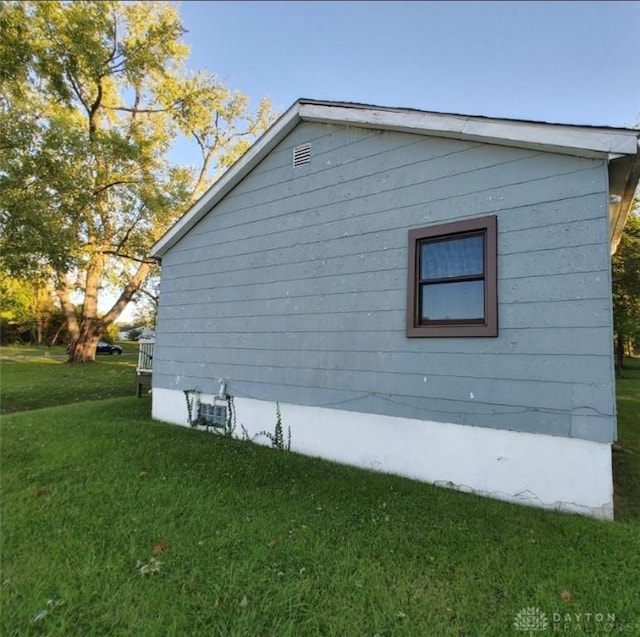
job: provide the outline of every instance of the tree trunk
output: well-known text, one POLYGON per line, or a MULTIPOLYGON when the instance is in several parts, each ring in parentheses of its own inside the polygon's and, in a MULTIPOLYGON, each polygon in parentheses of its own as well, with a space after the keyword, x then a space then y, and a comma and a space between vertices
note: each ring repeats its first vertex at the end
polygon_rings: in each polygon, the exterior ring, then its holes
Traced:
POLYGON ((36 320, 36 343, 38 346, 42 345, 43 341, 43 319, 39 317, 36 320))
POLYGON ((90 362, 95 361, 95 347, 105 331, 118 317, 140 288, 151 269, 151 264, 145 262, 140 264, 109 311, 101 317, 97 317, 99 287, 101 274, 104 269, 104 257, 96 257, 95 261, 87 270, 84 293, 85 297, 79 318, 71 300, 71 287, 64 273, 58 275, 58 282, 56 290, 65 318, 71 340, 68 352, 70 362, 90 362))
POLYGON ((621 375, 624 368, 624 350, 625 336, 621 333, 617 331, 616 338, 616 366, 617 374, 621 375))
POLYGON ((102 327, 99 322, 95 323, 93 322, 83 322, 80 327, 80 333, 77 339, 71 342, 69 349, 69 362, 77 363, 94 362, 96 354, 96 347, 102 335, 102 327))
POLYGON ((65 273, 57 273, 57 279, 56 292, 64 315, 67 328, 72 341, 78 340, 79 334, 79 326, 74 307, 71 298, 71 287, 65 273))
POLYGON ((61 324, 58 328, 54 335, 51 339, 49 345, 53 347, 56 343, 61 333, 66 326, 66 324, 61 324))

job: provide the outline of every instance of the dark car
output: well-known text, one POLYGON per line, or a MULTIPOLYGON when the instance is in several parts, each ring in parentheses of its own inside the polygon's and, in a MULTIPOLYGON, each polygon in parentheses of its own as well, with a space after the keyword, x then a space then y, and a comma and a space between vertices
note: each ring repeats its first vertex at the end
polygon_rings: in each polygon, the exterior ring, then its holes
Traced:
POLYGON ((100 341, 97 346, 96 350, 96 354, 121 355, 123 350, 120 346, 115 345, 102 341, 100 341))

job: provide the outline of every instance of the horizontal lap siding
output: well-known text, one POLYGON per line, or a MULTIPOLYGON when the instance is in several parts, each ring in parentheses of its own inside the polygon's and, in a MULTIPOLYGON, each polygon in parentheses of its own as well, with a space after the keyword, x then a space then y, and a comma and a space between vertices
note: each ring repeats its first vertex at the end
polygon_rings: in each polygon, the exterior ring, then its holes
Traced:
POLYGON ((218 379, 225 378, 232 394, 266 400, 344 408, 375 413, 609 440, 613 430, 610 289, 605 165, 601 162, 512 148, 362 129, 303 123, 164 257, 154 376, 155 386, 216 392, 218 379), (407 268, 407 232, 411 228, 487 214, 498 214, 499 337, 494 339, 406 339, 404 330, 407 268), (297 168, 291 166, 292 147, 311 141, 311 164, 297 168))

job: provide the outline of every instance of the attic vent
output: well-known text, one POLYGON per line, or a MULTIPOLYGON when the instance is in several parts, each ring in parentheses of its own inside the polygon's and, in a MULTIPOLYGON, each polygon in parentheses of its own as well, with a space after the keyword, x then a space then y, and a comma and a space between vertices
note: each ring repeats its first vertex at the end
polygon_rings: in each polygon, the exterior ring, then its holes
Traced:
POLYGON ((296 167, 310 163, 311 155, 311 150, 310 145, 311 144, 308 143, 298 146, 293 149, 293 166, 296 167))

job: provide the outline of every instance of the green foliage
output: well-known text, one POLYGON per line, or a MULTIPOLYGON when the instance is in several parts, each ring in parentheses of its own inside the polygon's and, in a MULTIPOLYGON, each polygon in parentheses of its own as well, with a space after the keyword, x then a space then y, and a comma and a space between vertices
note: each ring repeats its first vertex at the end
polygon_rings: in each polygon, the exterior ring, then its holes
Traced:
POLYGON ((0 281, 0 317, 8 321, 24 323, 33 317, 30 306, 32 298, 33 290, 30 290, 27 284, 13 278, 7 277, 3 277, 0 281))
POLYGON ((191 427, 195 427, 198 425, 197 418, 200 399, 199 401, 200 391, 196 388, 183 390, 186 402, 187 410, 188 423, 191 427))
POLYGON ((5 265, 14 275, 50 277, 54 282, 74 342, 87 345, 75 351, 88 356, 91 341, 99 337, 143 287, 154 266, 147 258, 149 248, 176 218, 188 208, 218 174, 245 150, 248 142, 271 122, 269 103, 262 101, 255 116, 248 112, 247 99, 204 72, 192 74, 185 67, 189 49, 181 39, 184 30, 176 8, 168 2, 52 2, 5 2, 0 5, 0 248, 5 265), (192 141, 201 161, 194 167, 172 166, 168 154, 178 135, 192 141), (117 300, 104 315, 97 314, 100 291, 115 293, 117 300), (72 295, 83 297, 79 318, 73 310, 72 295))
POLYGON ((261 436, 265 437, 270 441, 273 448, 283 451, 290 451, 291 445, 291 431, 289 426, 288 431, 287 442, 285 444, 283 429, 282 416, 279 403, 276 403, 276 421, 274 431, 273 433, 267 430, 263 430, 257 433, 253 438, 256 438, 261 436))
POLYGON ((619 439, 616 449, 618 450, 613 456, 616 520, 636 520, 640 525, 640 359, 634 358, 625 360, 625 377, 617 379, 616 385, 619 439))
POLYGON ((27 345, 0 347, 0 364, 2 371, 0 414, 94 400, 135 395, 135 370, 137 358, 137 348, 124 346, 123 356, 100 356, 93 365, 71 365, 66 363, 67 356, 64 346, 46 347, 38 347, 27 345))
POLYGON ((230 437, 234 435, 237 428, 237 414, 235 406, 235 401, 233 395, 227 395, 228 409, 228 416, 226 426, 225 434, 230 437))
POLYGON ((113 323, 106 328, 103 334, 105 340, 112 343, 118 340, 119 329, 117 324, 113 323))
POLYGON ((640 337, 640 216, 634 211, 629 217, 616 253, 612 256, 612 282, 614 327, 619 343, 619 358, 622 357, 624 341, 629 340, 633 341, 640 337))
POLYGON ((0 273, 0 323, 2 327, 2 342, 18 341, 39 344, 54 341, 61 331, 65 321, 55 300, 52 288, 44 281, 36 279, 32 280, 12 277, 5 273, 0 273))

